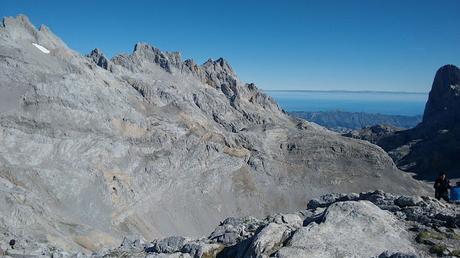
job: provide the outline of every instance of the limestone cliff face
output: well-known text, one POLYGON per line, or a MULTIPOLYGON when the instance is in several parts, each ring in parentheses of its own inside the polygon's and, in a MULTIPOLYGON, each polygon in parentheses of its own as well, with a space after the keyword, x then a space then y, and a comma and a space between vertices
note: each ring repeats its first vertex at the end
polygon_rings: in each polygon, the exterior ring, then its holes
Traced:
POLYGON ((122 236, 132 234, 142 235, 147 239, 175 234, 194 236, 208 233, 219 220, 228 216, 263 215, 281 210, 292 210, 305 206, 306 199, 331 191, 361 191, 377 188, 395 192, 416 191, 424 187, 396 169, 391 159, 381 148, 366 142, 342 137, 314 124, 292 118, 283 112, 273 100, 258 90, 255 85, 240 82, 230 65, 224 59, 210 60, 199 66, 191 60, 182 61, 178 52, 168 53, 146 44, 138 43, 131 54, 119 55, 109 60, 98 49, 85 57, 70 49, 46 27, 35 28, 24 15, 13 18, 5 18, 0 27, 0 223, 0 230, 12 236, 43 240, 65 248, 95 250, 103 246, 118 245, 122 236))
POLYGON ((446 129, 451 127, 460 120, 460 69, 453 65, 445 65, 438 70, 435 76, 423 117, 424 126, 433 128, 434 129, 446 129))

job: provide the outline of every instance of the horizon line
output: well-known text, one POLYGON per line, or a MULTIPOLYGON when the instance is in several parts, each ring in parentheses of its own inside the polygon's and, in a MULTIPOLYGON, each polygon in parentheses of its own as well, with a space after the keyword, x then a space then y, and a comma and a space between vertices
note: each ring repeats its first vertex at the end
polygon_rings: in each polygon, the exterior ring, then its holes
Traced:
POLYGON ((381 93, 392 94, 396 93, 401 94, 429 94, 429 92, 425 92, 407 91, 388 91, 368 90, 298 90, 294 89, 282 90, 270 90, 260 89, 264 92, 313 92, 334 93, 381 93))

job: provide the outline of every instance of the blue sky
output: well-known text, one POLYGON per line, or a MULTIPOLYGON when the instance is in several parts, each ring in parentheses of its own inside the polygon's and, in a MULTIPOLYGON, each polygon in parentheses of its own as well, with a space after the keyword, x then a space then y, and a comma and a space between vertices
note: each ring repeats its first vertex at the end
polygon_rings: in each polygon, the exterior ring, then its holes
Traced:
POLYGON ((436 70, 445 63, 460 65, 460 0, 423 1, 419 0, 303 1, 238 1, 194 1, 188 0, 172 1, 96 1, 0 0, 0 16, 12 16, 22 13, 27 15, 35 25, 46 24, 72 48, 83 54, 98 46, 109 56, 124 52, 131 52, 136 42, 143 41, 168 51, 180 51, 184 59, 192 58, 200 64, 209 58, 225 57, 243 81, 254 82, 262 89, 378 90, 389 91, 429 91, 436 70))

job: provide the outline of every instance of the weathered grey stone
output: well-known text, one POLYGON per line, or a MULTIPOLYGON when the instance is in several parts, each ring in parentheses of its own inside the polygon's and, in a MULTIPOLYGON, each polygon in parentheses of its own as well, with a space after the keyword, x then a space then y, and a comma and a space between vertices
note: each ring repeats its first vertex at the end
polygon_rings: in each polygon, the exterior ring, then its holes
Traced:
POLYGON ((223 245, 219 244, 206 243, 199 241, 195 241, 197 242, 189 242, 184 245, 181 251, 183 253, 187 253, 191 255, 191 256, 195 258, 208 257, 216 257, 216 256, 224 247, 223 245))
POLYGON ((186 253, 175 253, 169 254, 163 253, 157 254, 159 253, 152 253, 154 254, 149 254, 144 257, 147 258, 191 258, 193 257, 186 253))
POLYGON ((252 242, 247 251, 245 257, 250 257, 257 258, 268 257, 282 247, 283 242, 289 237, 292 230, 289 226, 285 225, 281 225, 274 223, 270 223, 259 232, 252 242))
POLYGON ((401 196, 395 200, 395 204, 399 206, 400 207, 415 206, 422 202, 423 200, 418 196, 401 196))
POLYGON ((183 237, 176 236, 172 236, 163 239, 154 241, 153 243, 153 247, 147 248, 144 250, 149 253, 153 252, 160 253, 173 253, 181 251, 187 241, 188 240, 183 237))
POLYGON ((391 253, 387 251, 385 251, 385 252, 379 255, 378 258, 418 258, 419 256, 414 254, 410 254, 397 252, 395 253, 391 253))
POLYGON ((58 251, 60 252, 53 252, 51 256, 51 258, 67 258, 72 256, 68 253, 66 252, 62 252, 58 251))
POLYGON ((302 226, 303 225, 303 221, 301 217, 296 214, 286 214, 282 215, 282 222, 292 227, 297 228, 302 226))
POLYGON ((295 232, 287 244, 276 253, 276 257, 366 257, 377 256, 387 250, 416 253, 416 251, 411 243, 410 234, 405 230, 403 225, 394 216, 387 212, 380 209, 369 201, 347 201, 345 202, 337 202, 328 207, 324 220, 320 224, 312 223, 305 227, 301 228, 295 232))

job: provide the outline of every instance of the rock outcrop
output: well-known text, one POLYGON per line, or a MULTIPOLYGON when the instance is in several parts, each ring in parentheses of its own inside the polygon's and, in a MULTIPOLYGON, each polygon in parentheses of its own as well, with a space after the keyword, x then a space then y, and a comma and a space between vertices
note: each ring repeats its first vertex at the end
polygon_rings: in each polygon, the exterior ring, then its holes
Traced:
POLYGON ((96 48, 89 54, 86 56, 89 58, 98 66, 106 70, 110 70, 111 69, 111 65, 110 62, 101 51, 100 49, 96 48))
POLYGON ((382 139, 392 135, 396 132, 403 130, 403 129, 389 125, 381 124, 377 124, 379 125, 375 125, 363 128, 359 130, 356 130, 343 134, 344 136, 352 138, 365 140, 370 142, 376 144, 382 139))
MULTIPOLYGON (((292 213, 271 215, 261 219, 252 217, 236 218, 226 218, 208 237, 195 239, 175 236, 149 241, 133 237, 126 237, 119 247, 93 253, 90 257, 191 257, 195 258, 208 257, 232 258, 247 257, 291 257, 295 258, 306 257, 324 258, 345 257, 404 257, 408 258, 427 257, 458 257, 460 253, 460 207, 439 201, 431 197, 398 195, 377 191, 354 194, 328 194, 312 200, 308 204, 309 208, 292 213)), ((46 250, 42 253, 56 257, 87 257, 84 253, 72 254, 58 250, 50 251, 46 250)))
POLYGON ((442 171, 447 172, 450 178, 460 178, 460 163, 457 161, 460 154, 460 69, 453 65, 447 65, 440 68, 436 73, 426 106, 422 122, 414 128, 407 130, 396 131, 388 130, 383 133, 365 129, 352 133, 346 135, 346 136, 368 140, 380 146, 388 152, 400 169, 416 173, 416 177, 420 179, 431 180, 435 180, 436 176, 442 171))
MULTIPOLYGON (((117 246, 125 235, 140 235, 147 239, 176 235, 195 237, 208 233, 218 221, 231 216, 261 216, 280 211, 292 211, 305 206, 308 199, 331 191, 356 192, 379 188, 392 192, 405 193, 424 191, 425 185, 414 180, 397 169, 389 156, 379 147, 369 143, 340 136, 312 123, 290 117, 268 96, 259 91, 255 85, 240 82, 231 66, 224 59, 210 60, 199 66, 190 60, 182 61, 178 52, 163 52, 149 44, 137 43, 132 54, 118 55, 109 60, 98 49, 85 57, 70 49, 44 25, 38 31, 25 16, 5 18, 0 25, 0 178, 0 230, 5 238, 21 239, 20 243, 46 243, 61 250, 89 252, 100 250, 104 247, 117 246)), ((262 237, 252 249, 256 252, 276 249, 273 241, 262 237)), ((215 248, 213 242, 204 247, 188 242, 186 249, 199 254, 215 248)), ((172 242, 177 244, 172 250, 176 251, 183 241, 177 238, 151 246, 156 250, 169 250, 162 247, 172 242)), ((229 243, 242 237, 225 234, 216 238, 229 243)), ((274 225, 269 231, 277 235, 276 242, 287 237, 274 225)), ((298 222, 296 218, 286 216, 283 220, 298 222)))

